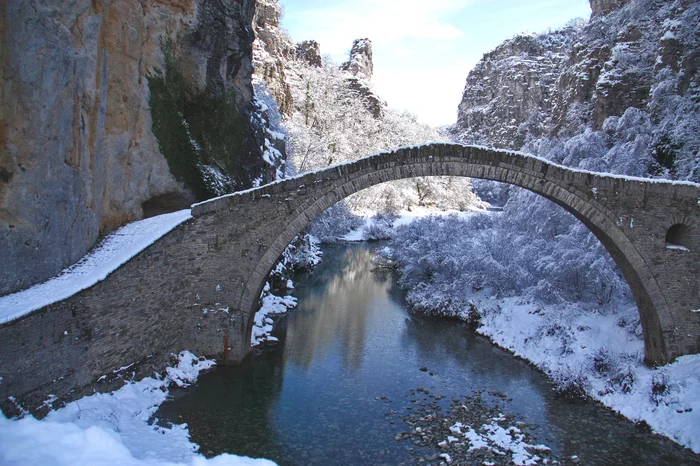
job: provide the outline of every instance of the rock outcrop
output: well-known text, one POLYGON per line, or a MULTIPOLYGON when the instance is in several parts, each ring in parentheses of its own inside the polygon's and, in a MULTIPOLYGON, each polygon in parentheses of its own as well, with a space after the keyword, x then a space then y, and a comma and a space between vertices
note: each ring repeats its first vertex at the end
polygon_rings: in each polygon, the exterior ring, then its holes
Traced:
POLYGON ((606 15, 620 8, 632 0, 590 0, 591 9, 593 15, 606 15))
POLYGON ((366 39, 358 39, 354 40, 350 53, 349 60, 341 65, 342 69, 351 73, 352 75, 361 79, 371 80, 373 72, 372 43, 369 39, 365 38, 366 39))
MULTIPOLYGON (((258 0, 254 22, 256 38, 254 45, 254 78, 257 82, 262 83, 275 100, 281 114, 289 118, 294 111, 293 88, 299 66, 323 67, 320 44, 313 39, 294 44, 286 32, 279 27, 281 8, 276 0, 258 0)), ((347 72, 346 84, 349 89, 362 100, 373 115, 378 118, 386 107, 386 103, 371 90, 369 83, 373 74, 372 45, 370 39, 357 39, 353 43, 348 61, 339 66, 341 70, 347 72)))
POLYGON ((541 131, 543 120, 551 119, 555 97, 555 88, 558 72, 567 62, 567 51, 573 43, 576 31, 573 27, 545 36, 518 36, 505 42, 484 56, 468 75, 462 100, 459 106, 457 127, 461 131, 463 142, 482 144, 486 142, 501 148, 518 149, 524 144, 526 135, 541 131))
POLYGON ((531 152, 558 162, 589 169, 641 176, 658 176, 700 181, 700 45, 700 4, 686 0, 659 2, 650 0, 592 2, 593 14, 588 24, 571 23, 561 30, 545 34, 515 37, 485 55, 469 75, 459 108, 458 122, 454 129, 457 140, 531 152))
POLYGON ((87 252, 100 236, 123 223, 143 217, 144 203, 155 211, 180 207, 217 190, 212 188, 212 182, 224 190, 249 186, 266 169, 260 157, 261 133, 251 122, 253 92, 251 81, 254 1, 220 2, 212 0, 82 0, 66 3, 23 1, 3 2, 0 8, 0 91, 2 95, 0 126, 0 294, 12 292, 52 276, 87 252), (198 114, 234 122, 211 130, 196 125, 198 114), (216 144, 216 131, 236 132, 235 147, 223 149, 216 144), (186 147, 187 153, 168 154, 186 147))
POLYGON ((341 69, 348 72, 351 76, 346 80, 349 88, 357 93, 375 118, 379 118, 386 107, 386 103, 377 95, 373 92, 370 86, 370 82, 373 74, 373 66, 372 43, 370 39, 354 39, 348 61, 341 64, 341 69))
POLYGON ((311 66, 319 68, 323 65, 320 49, 320 44, 314 40, 306 40, 296 45, 296 58, 301 61, 306 63, 311 66))
POLYGON ((297 49, 284 31, 279 28, 279 22, 282 11, 276 0, 257 0, 254 22, 256 39, 254 43, 254 77, 258 82, 262 82, 277 102, 279 110, 283 115, 289 115, 292 109, 293 101, 285 70, 286 63, 297 58, 297 49))

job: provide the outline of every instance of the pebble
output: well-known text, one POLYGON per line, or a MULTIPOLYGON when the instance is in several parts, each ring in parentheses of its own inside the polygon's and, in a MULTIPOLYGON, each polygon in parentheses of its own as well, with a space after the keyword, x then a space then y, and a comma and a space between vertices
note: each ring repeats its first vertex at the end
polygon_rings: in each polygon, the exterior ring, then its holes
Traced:
MULTIPOLYGON (((495 418, 500 419, 499 423, 502 427, 518 425, 526 442, 532 444, 540 443, 532 437, 528 424, 521 422, 514 415, 504 414, 497 401, 489 399, 481 400, 482 391, 477 391, 473 396, 462 399, 453 398, 450 408, 445 414, 437 413, 442 409, 434 401, 406 407, 409 412, 406 416, 398 417, 411 427, 410 431, 402 433, 400 440, 409 440, 414 446, 420 446, 424 456, 411 461, 423 464, 480 464, 489 463, 498 465, 513 464, 509 455, 505 457, 497 455, 494 451, 485 449, 469 450, 468 445, 454 437, 450 427, 457 422, 472 426, 480 426, 491 422, 495 418), (447 441, 448 437, 453 437, 453 442, 447 441), (429 448, 429 454, 425 454, 425 448, 429 448)), ((557 459, 551 451, 547 453, 538 451, 538 456, 550 463, 558 464, 557 459)), ((437 401, 441 400, 445 396, 435 394, 429 396, 437 401)), ((418 392, 428 393, 424 388, 417 388, 418 392)), ((490 395, 504 399, 497 392, 490 395)))

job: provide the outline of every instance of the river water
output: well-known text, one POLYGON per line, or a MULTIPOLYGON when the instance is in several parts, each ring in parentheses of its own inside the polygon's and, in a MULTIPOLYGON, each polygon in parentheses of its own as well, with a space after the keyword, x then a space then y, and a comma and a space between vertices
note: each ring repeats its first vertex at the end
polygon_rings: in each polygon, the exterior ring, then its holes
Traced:
POLYGON ((554 394, 546 377, 523 362, 503 351, 458 322, 411 314, 390 270, 375 268, 373 247, 365 243, 325 247, 323 262, 310 274, 298 277, 294 294, 299 300, 298 309, 278 320, 274 331, 281 343, 269 346, 238 367, 220 367, 201 376, 196 387, 172 390, 173 400, 164 404, 155 416, 170 422, 187 422, 193 440, 205 456, 226 453, 271 459, 279 464, 368 465, 406 463, 440 453, 439 447, 416 445, 413 440, 396 440, 396 436, 409 428, 402 418, 415 410, 425 389, 444 413, 449 410, 450 400, 484 390, 500 394, 500 410, 528 424, 536 441, 551 448, 554 455, 566 464, 576 454, 579 464, 677 465, 697 463, 699 457, 596 404, 562 399, 554 394))

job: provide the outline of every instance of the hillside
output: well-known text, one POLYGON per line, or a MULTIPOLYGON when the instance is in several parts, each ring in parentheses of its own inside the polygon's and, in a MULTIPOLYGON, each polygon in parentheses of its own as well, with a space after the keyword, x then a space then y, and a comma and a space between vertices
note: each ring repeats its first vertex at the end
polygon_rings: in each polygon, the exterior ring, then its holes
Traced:
POLYGON ((457 140, 525 151, 570 166, 606 172, 700 181, 700 75, 697 70, 700 60, 698 29, 700 21, 700 4, 684 0, 662 2, 650 0, 635 0, 630 2, 592 2, 593 15, 588 23, 573 21, 562 30, 536 35, 514 37, 484 56, 467 78, 454 135, 457 140))
MULTIPOLYGON (((337 64, 322 58, 322 45, 312 40, 295 44, 280 26, 281 8, 276 0, 264 0, 259 3, 255 24, 257 38, 254 45, 255 78, 277 102, 281 123, 288 136, 288 161, 292 172, 299 173, 367 156, 380 151, 432 141, 447 140, 436 130, 417 122, 414 116, 391 109, 372 89, 372 43, 370 39, 354 40, 346 63, 337 64)), ((346 203, 354 212, 371 213, 379 211, 392 212, 421 205, 434 206, 445 209, 466 209, 478 203, 467 180, 433 179, 426 178, 392 182, 366 190, 349 198, 346 203)))

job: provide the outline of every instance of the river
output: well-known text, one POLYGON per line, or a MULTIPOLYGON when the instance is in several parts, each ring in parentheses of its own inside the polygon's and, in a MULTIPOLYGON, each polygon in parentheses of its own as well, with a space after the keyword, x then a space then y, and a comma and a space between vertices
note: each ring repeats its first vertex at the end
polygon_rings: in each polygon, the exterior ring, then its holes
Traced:
POLYGON ((483 403, 526 425, 531 439, 550 448, 552 457, 566 463, 593 464, 664 465, 697 464, 698 456, 592 402, 570 401, 555 395, 547 378, 521 360, 496 347, 459 322, 413 314, 408 309, 390 270, 376 268, 372 244, 326 246, 323 261, 312 273, 298 277, 294 294, 298 299, 298 309, 277 320, 274 334, 281 342, 258 352, 239 367, 220 367, 201 376, 195 388, 171 390, 172 400, 163 404, 155 416, 162 420, 188 424, 192 438, 206 456, 224 453, 269 458, 281 465, 312 464, 335 465, 392 465, 421 461, 438 465, 441 448, 433 444, 425 446, 414 437, 402 438, 419 412, 432 408, 435 416, 449 415, 451 400, 482 399, 483 403))

